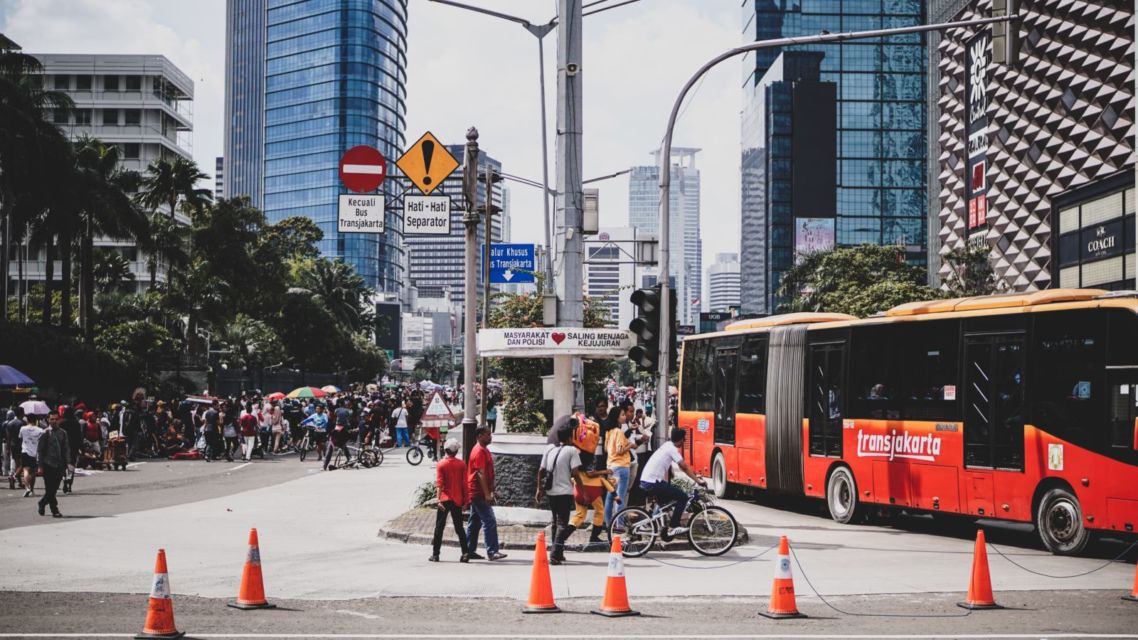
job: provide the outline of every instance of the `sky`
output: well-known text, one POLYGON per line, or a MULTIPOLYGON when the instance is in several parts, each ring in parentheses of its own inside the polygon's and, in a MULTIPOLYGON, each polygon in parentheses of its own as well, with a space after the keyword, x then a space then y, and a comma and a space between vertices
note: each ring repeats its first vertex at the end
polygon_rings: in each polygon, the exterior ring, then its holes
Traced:
MULTIPOLYGON (((652 162, 650 153, 660 145, 671 106, 687 78, 708 59, 742 43, 739 0, 642 0, 583 19, 584 177, 596 177, 652 162)), ((503 171, 540 182, 542 176, 537 40, 520 25, 424 0, 409 0, 407 141, 410 145, 429 129, 445 144, 462 144, 468 126, 479 128, 481 149, 503 163, 503 171)), ((30 53, 140 53, 165 55, 195 82, 193 153, 200 167, 209 174, 222 151, 224 99, 225 0, 0 0, 0 30, 30 53)), ((700 148, 702 232, 705 270, 718 252, 739 252, 741 61, 729 61, 712 70, 689 99, 676 130, 673 145, 700 148)), ((540 189, 510 182, 513 242, 543 242, 540 189)), ((590 185, 600 188, 600 226, 627 226, 628 179, 623 176, 590 185)), ((555 0, 463 0, 469 3, 543 23, 557 14, 555 0)), ((546 91, 550 138, 550 180, 554 181, 557 30, 545 37, 546 91)))

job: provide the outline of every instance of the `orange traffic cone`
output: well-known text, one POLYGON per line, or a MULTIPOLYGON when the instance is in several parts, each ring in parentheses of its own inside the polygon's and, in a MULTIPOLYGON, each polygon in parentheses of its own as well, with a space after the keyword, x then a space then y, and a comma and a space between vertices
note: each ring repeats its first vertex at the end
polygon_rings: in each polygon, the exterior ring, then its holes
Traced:
POLYGON ((236 602, 228 603, 228 606, 241 610, 275 608, 275 605, 269 604, 265 598, 257 531, 253 527, 249 533, 247 558, 245 562, 238 596, 236 602))
POLYGON ((802 618, 806 617, 797 610, 790 559, 789 544, 786 536, 782 536, 780 540, 770 601, 767 612, 758 612, 762 616, 775 619, 796 618, 802 618))
POLYGON ((639 612, 631 610, 629 605, 625 580, 621 540, 619 535, 613 537, 608 565, 605 591, 600 610, 592 610, 592 613, 610 617, 639 616, 639 612))
POLYGON ((983 530, 978 530, 975 543, 973 563, 971 577, 965 602, 957 603, 960 607, 971 610, 986 609, 1002 609, 1003 607, 995 603, 991 583, 986 550, 986 543, 983 530))
POLYGON ((1126 596, 1122 596, 1122 600, 1134 601, 1138 602, 1138 566, 1136 566, 1134 585, 1131 593, 1126 596))
POLYGON ((552 592, 551 580, 544 531, 540 531, 537 536, 534 560, 531 576, 530 590, 527 605, 522 609, 523 613, 548 613, 561 612, 555 604, 552 592))
POLYGON ((158 551, 151 593, 149 599, 147 617, 142 632, 134 637, 138 639, 165 639, 182 638, 185 634, 176 630, 174 619, 165 554, 164 549, 158 551))

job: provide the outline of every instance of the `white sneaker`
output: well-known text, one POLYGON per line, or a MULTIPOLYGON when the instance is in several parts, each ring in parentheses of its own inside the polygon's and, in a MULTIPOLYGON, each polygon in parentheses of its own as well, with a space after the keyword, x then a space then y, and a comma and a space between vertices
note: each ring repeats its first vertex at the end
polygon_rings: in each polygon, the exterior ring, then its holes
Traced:
POLYGON ((668 534, 673 537, 682 535, 688 532, 688 527, 673 527, 668 530, 668 534))

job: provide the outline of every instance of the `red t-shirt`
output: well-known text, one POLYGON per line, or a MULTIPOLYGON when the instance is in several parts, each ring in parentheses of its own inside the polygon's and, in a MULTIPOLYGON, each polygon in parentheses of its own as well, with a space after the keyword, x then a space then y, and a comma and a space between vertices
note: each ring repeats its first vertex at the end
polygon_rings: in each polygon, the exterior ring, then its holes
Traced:
POLYGON ((466 464, 458 458, 445 457, 437 464, 436 479, 436 485, 439 489, 439 502, 450 500, 460 506, 465 506, 468 502, 468 495, 466 489, 466 464))
POLYGON ((239 423, 242 435, 247 437, 256 435, 258 425, 257 418, 251 414, 246 414, 239 419, 239 423))
POLYGON ((481 488, 481 484, 475 474, 480 469, 487 481, 487 485, 493 492, 494 486, 494 473, 492 456, 486 447, 478 443, 472 449, 468 466, 467 483, 468 494, 470 499, 479 498, 485 498, 481 488))

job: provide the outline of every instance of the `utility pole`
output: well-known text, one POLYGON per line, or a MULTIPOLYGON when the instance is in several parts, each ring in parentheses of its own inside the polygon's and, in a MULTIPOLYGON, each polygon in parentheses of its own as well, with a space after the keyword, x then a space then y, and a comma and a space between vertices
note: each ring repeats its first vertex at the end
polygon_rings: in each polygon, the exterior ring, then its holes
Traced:
POLYGON ((463 459, 468 460, 475 441, 476 418, 474 381, 476 374, 476 334, 477 328, 476 313, 478 298, 476 266, 478 248, 477 235, 479 215, 476 209, 478 161, 479 153, 477 128, 471 127, 467 133, 463 170, 463 195, 466 207, 463 219, 465 227, 464 322, 463 377, 464 408, 462 425, 463 433, 463 459))
MULTIPOLYGON (((499 210, 493 203, 493 184, 501 180, 501 176, 494 171, 488 163, 482 178, 486 185, 484 205, 482 209, 485 215, 485 236, 482 260, 483 266, 483 295, 482 328, 489 328, 490 305, 491 299, 490 265, 491 261, 493 217, 499 210)), ((488 400, 488 359, 483 356, 480 360, 481 373, 480 377, 481 393, 481 399, 479 407, 479 424, 486 424, 486 419, 488 400)))
MULTIPOLYGON (((555 284, 558 298, 558 327, 583 327, 582 239, 580 234, 583 212, 582 172, 583 168, 582 135, 582 0, 558 0, 557 92, 558 96, 556 156, 556 196, 555 207, 557 256, 560 262, 560 276, 555 284)), ((554 357, 554 419, 570 413, 575 408, 584 408, 582 361, 571 356, 554 357)))

